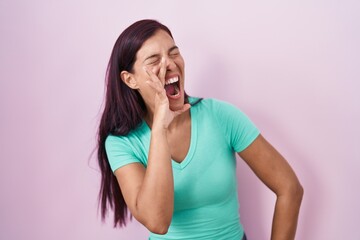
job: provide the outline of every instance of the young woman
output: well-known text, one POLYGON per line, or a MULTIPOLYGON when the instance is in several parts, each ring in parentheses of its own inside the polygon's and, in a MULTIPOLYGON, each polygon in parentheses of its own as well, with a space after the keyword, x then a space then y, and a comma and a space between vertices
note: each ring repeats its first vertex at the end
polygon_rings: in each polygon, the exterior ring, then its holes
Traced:
POLYGON ((151 232, 150 239, 237 239, 246 239, 239 217, 235 165, 235 152, 247 163, 254 172, 277 196, 272 227, 272 239, 294 239, 303 190, 294 172, 284 158, 265 140, 251 121, 239 110, 232 105, 213 99, 201 99, 189 97, 184 90, 184 61, 169 29, 157 21, 151 20, 141 20, 128 27, 118 38, 113 49, 107 71, 107 84, 105 106, 99 127, 98 140, 98 159, 102 175, 100 194, 101 212, 104 220, 109 207, 114 210, 114 226, 122 226, 126 223, 128 211, 151 232))

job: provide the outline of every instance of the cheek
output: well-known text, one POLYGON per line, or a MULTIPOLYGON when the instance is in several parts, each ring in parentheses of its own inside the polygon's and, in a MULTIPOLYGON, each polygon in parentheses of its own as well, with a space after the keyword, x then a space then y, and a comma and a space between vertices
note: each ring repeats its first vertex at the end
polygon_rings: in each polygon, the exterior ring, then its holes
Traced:
POLYGON ((134 72, 135 73, 134 76, 138 84, 145 85, 145 82, 151 78, 145 70, 144 68, 145 66, 147 70, 152 72, 153 73, 157 75, 159 69, 160 68, 149 65, 141 65, 136 68, 134 72))
POLYGON ((175 62, 178 67, 182 69, 180 70, 183 70, 185 65, 184 61, 182 57, 179 57, 175 62))
POLYGON ((160 66, 156 65, 157 66, 149 66, 148 69, 150 69, 152 73, 155 73, 153 74, 158 75, 160 70, 160 66))

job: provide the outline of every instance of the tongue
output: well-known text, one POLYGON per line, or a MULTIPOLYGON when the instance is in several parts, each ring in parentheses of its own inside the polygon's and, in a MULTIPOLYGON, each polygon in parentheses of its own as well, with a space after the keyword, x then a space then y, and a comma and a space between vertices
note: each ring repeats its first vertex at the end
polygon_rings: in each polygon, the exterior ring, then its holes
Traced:
POLYGON ((170 85, 166 85, 165 88, 166 92, 168 96, 175 95, 176 91, 175 90, 175 86, 172 84, 168 84, 170 85))

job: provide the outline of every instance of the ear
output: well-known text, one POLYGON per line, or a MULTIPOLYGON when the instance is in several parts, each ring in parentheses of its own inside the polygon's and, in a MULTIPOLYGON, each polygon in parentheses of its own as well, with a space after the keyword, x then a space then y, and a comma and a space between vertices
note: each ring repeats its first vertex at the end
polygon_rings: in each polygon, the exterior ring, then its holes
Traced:
POLYGON ((127 71, 123 71, 120 73, 120 77, 123 82, 129 87, 133 89, 138 89, 137 83, 135 78, 134 78, 133 74, 127 71))

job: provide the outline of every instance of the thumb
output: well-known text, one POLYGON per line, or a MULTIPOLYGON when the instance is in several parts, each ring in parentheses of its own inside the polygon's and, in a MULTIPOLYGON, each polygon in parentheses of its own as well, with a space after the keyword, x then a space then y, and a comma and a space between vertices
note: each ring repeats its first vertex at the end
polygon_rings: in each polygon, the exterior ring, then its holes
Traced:
POLYGON ((189 103, 187 103, 183 105, 183 108, 174 112, 176 117, 178 115, 179 115, 183 113, 192 107, 191 106, 189 103))

